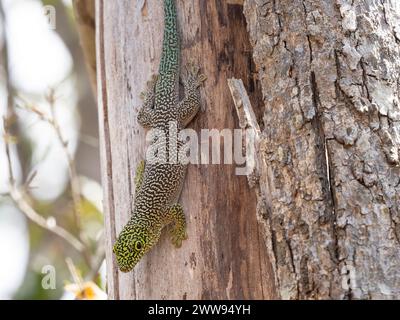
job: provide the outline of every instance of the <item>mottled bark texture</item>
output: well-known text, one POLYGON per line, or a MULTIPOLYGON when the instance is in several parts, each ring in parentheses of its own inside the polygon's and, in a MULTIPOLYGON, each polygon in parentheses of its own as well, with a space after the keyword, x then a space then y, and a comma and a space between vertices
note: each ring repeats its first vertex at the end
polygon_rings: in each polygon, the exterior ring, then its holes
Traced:
POLYGON ((400 80, 400 2, 396 0, 279 0, 245 0, 245 11, 249 33, 254 50, 253 54, 261 82, 265 109, 261 147, 264 164, 260 169, 260 186, 263 197, 258 206, 259 219, 263 222, 270 255, 273 262, 278 290, 282 298, 387 299, 400 298, 400 180, 399 173, 400 119, 399 98, 400 80))
MULTIPOLYGON (((174 248, 165 232, 155 248, 138 264, 133 272, 126 274, 118 272, 112 252, 113 242, 130 217, 134 194, 134 171, 138 161, 144 158, 145 136, 136 119, 140 104, 139 95, 152 75, 157 72, 161 49, 163 26, 163 9, 161 0, 133 1, 116 1, 96 0, 96 9, 98 93, 100 123, 102 172, 105 199, 107 280, 109 297, 113 299, 201 299, 266 299, 275 297, 272 270, 256 218, 256 200, 244 177, 235 176, 235 167, 231 165, 190 165, 181 198, 188 222, 188 238, 180 249, 174 248)), ((251 71, 252 65, 251 49, 243 13, 243 6, 218 0, 176 0, 182 40, 182 66, 193 60, 208 78, 201 92, 204 111, 199 113, 190 127, 199 132, 201 128, 220 129, 238 127, 233 105, 227 84, 227 77, 243 78, 247 88, 255 88, 251 71)), ((250 91, 255 106, 262 107, 262 100, 254 90, 250 91)))

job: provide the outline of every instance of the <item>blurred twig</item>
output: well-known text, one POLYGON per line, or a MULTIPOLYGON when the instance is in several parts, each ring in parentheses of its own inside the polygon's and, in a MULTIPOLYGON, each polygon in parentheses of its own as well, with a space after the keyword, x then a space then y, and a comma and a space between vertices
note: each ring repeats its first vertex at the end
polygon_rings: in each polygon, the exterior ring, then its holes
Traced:
POLYGON ((12 82, 10 76, 11 71, 9 55, 9 41, 7 33, 8 28, 6 15, 4 9, 5 3, 0 1, 0 17, 1 23, 0 28, 2 32, 1 37, 3 41, 1 48, 0 64, 2 67, 1 82, 3 82, 6 90, 7 103, 6 112, 7 119, 11 119, 9 129, 10 136, 16 136, 20 137, 22 143, 17 144, 16 151, 16 161, 18 161, 22 170, 21 174, 24 179, 26 175, 27 162, 29 158, 28 152, 23 146, 25 138, 21 134, 20 136, 21 130, 20 123, 18 123, 15 110, 15 96, 17 91, 12 82))
POLYGON ((8 160, 8 167, 9 181, 11 185, 15 185, 15 180, 11 164, 11 156, 9 143, 10 143, 11 136, 8 132, 8 128, 9 124, 5 117, 4 116, 3 123, 4 128, 5 132, 4 134, 5 148, 6 156, 8 160))
MULTIPOLYGON (((19 97, 23 104, 23 108, 35 114, 43 121, 47 122, 54 130, 65 155, 67 160, 70 185, 73 204, 73 210, 75 226, 78 231, 80 241, 84 243, 88 242, 83 237, 81 230, 82 228, 80 216, 81 216, 81 194, 79 178, 77 172, 74 158, 68 148, 68 142, 64 137, 61 131, 61 128, 56 117, 55 106, 56 98, 54 89, 50 89, 46 99, 50 107, 50 116, 46 114, 33 105, 25 101, 23 97, 19 97)), ((86 245, 83 251, 82 249, 82 254, 88 266, 92 269, 92 261, 90 253, 86 245)))
POLYGON ((51 89, 47 97, 47 100, 50 106, 51 114, 51 118, 48 122, 51 124, 54 129, 58 139, 63 149, 68 162, 68 168, 70 180, 71 188, 71 192, 74 205, 74 217, 76 226, 80 233, 81 230, 81 222, 80 218, 81 204, 81 193, 79 179, 76 168, 74 159, 68 149, 68 142, 63 136, 58 122, 55 113, 55 93, 53 89, 51 89))
POLYGON ((72 277, 75 284, 79 286, 80 291, 84 290, 83 289, 83 283, 82 278, 78 272, 78 271, 75 265, 70 257, 67 257, 66 259, 66 263, 72 277))
POLYGON ((8 131, 8 121, 4 116, 3 121, 5 136, 4 138, 6 151, 7 162, 9 173, 9 178, 10 190, 8 194, 13 201, 16 205, 26 217, 39 226, 57 235, 65 240, 73 247, 79 252, 83 252, 85 248, 84 244, 70 233, 66 230, 56 224, 55 219, 53 218, 46 219, 36 212, 29 203, 26 199, 25 192, 18 187, 14 177, 12 166, 11 156, 10 151, 10 137, 8 131))
POLYGON ((5 83, 7 95, 7 112, 8 116, 14 115, 14 111, 12 107, 13 105, 14 88, 12 87, 11 82, 9 78, 9 64, 8 45, 6 37, 6 31, 7 27, 6 23, 6 19, 2 2, 0 2, 0 13, 1 27, 3 30, 3 34, 4 42, 2 48, 1 47, 2 54, 1 59, 2 57, 2 63, 4 67, 4 71, 5 83))
POLYGON ((73 246, 78 252, 83 252, 85 248, 84 244, 66 230, 56 224, 55 219, 45 219, 34 210, 26 200, 23 193, 15 186, 10 189, 10 195, 12 199, 18 207, 31 221, 40 226, 50 231, 59 236, 65 240, 73 246))
POLYGON ((86 277, 86 279, 93 281, 94 279, 97 275, 102 265, 105 258, 105 239, 104 230, 103 230, 98 238, 97 243, 97 250, 93 259, 92 267, 90 271, 86 277))
POLYGON ((80 188, 79 179, 76 168, 74 159, 68 149, 68 141, 64 138, 59 124, 56 117, 55 112, 55 100, 56 102, 55 94, 52 88, 46 98, 46 99, 49 104, 51 113, 50 116, 47 115, 33 105, 27 102, 23 97, 19 96, 19 98, 23 104, 23 108, 35 114, 43 121, 47 122, 54 130, 62 148, 67 160, 68 166, 69 177, 71 188, 71 192, 74 205, 74 218, 76 227, 80 232, 81 228, 80 214, 81 198, 81 193, 80 188))

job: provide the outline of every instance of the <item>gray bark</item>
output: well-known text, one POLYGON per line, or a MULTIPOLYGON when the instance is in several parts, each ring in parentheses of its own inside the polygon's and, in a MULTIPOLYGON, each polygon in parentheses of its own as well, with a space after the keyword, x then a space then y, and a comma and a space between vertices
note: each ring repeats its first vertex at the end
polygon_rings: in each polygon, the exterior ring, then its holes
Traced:
POLYGON ((400 139, 400 110, 399 106, 400 72, 400 5, 398 1, 380 0, 280 0, 245 0, 245 11, 264 102, 264 128, 260 144, 260 156, 264 164, 259 168, 261 197, 258 204, 258 216, 264 227, 263 232, 274 269, 276 285, 283 299, 379 299, 400 299, 400 171, 399 165, 400 139))

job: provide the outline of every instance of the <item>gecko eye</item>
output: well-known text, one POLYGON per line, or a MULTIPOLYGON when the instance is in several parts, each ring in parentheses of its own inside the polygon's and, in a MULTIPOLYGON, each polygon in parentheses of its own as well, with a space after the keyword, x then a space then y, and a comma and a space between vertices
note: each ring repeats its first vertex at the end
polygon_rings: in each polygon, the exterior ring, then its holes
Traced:
POLYGON ((143 243, 141 241, 137 241, 135 244, 135 248, 137 251, 141 251, 143 248, 143 243))

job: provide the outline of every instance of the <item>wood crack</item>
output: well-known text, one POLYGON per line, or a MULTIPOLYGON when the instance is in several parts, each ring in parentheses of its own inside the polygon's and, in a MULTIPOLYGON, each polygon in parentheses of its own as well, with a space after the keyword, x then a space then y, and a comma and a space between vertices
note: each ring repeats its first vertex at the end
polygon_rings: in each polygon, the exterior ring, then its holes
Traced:
MULTIPOLYGON (((107 202, 109 205, 108 209, 109 211, 108 216, 110 220, 109 225, 111 236, 112 239, 107 239, 112 241, 116 240, 115 220, 114 195, 113 186, 113 172, 112 151, 110 137, 110 128, 108 110, 107 76, 106 71, 105 51, 104 30, 104 0, 100 0, 97 2, 99 6, 97 15, 99 22, 99 49, 98 49, 100 60, 99 62, 101 73, 99 77, 101 80, 101 94, 103 119, 99 118, 101 127, 103 124, 104 140, 104 153, 106 157, 106 161, 102 165, 105 169, 106 173, 106 177, 103 177, 103 181, 107 186, 107 195, 109 198, 107 202)), ((115 265, 115 261, 113 261, 114 265, 113 270, 115 271, 110 275, 113 279, 113 298, 117 300, 119 299, 119 281, 117 269, 115 265)))

